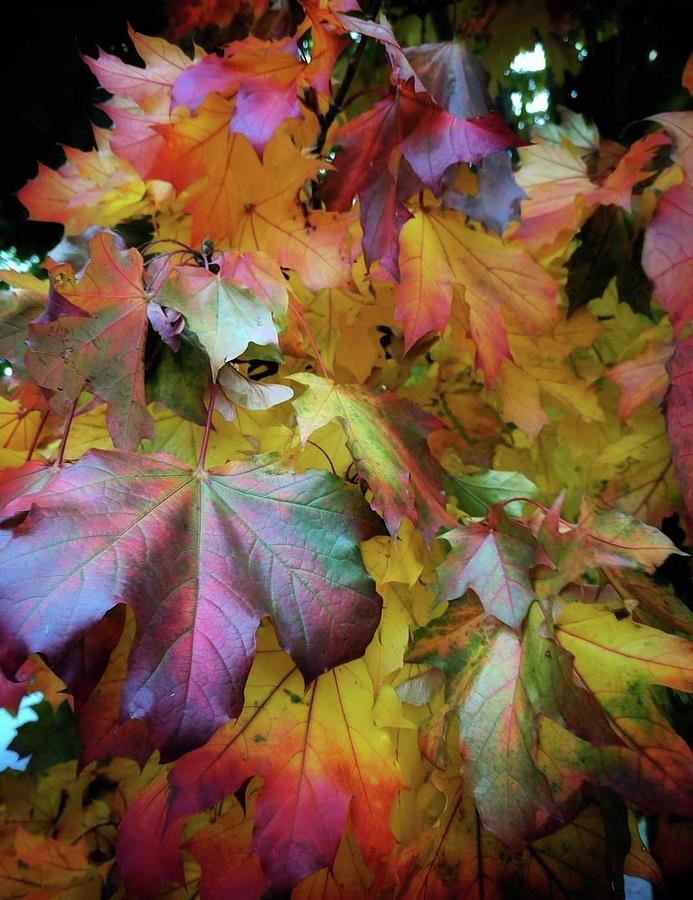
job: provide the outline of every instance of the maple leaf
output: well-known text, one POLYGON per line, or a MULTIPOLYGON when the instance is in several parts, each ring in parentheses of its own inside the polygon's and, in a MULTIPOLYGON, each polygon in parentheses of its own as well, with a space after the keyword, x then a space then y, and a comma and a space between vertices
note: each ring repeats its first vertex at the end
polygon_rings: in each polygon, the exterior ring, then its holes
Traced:
POLYGON ((451 604, 445 615, 417 633, 408 660, 433 665, 445 671, 448 679, 447 701, 426 724, 422 747, 428 757, 439 761, 442 748, 446 747, 447 718, 454 710, 459 722, 459 739, 463 760, 462 775, 469 780, 484 827, 509 846, 518 848, 540 834, 557 828, 562 814, 535 759, 535 719, 539 712, 568 724, 576 733, 597 745, 620 744, 598 702, 574 680, 571 656, 545 634, 545 621, 536 602, 531 608, 521 637, 484 613, 478 603, 465 600, 451 604))
POLYGON ((433 827, 423 832, 397 859, 398 873, 402 882, 400 897, 430 900, 447 900, 453 896, 467 898, 483 897, 498 900, 518 893, 539 898, 589 898, 598 890, 608 897, 613 885, 607 862, 610 850, 603 817, 597 805, 588 807, 571 823, 553 834, 535 841, 521 854, 509 855, 503 846, 482 826, 470 795, 466 791, 455 769, 451 767, 434 777, 434 783, 445 796, 446 806, 433 827))
POLYGON ((61 294, 88 316, 64 315, 49 323, 30 325, 26 363, 31 375, 41 386, 55 390, 51 403, 57 411, 65 414, 84 389, 89 390, 108 404, 108 426, 115 445, 135 449, 143 436, 152 436, 151 423, 145 408, 144 381, 144 348, 147 331, 147 304, 142 283, 142 258, 136 250, 121 250, 114 235, 101 231, 90 240, 90 263, 81 275, 75 279, 69 266, 53 272, 53 278, 59 278, 61 294))
POLYGON ((661 198, 652 221, 645 234, 642 262, 644 270, 654 282, 654 294, 659 303, 668 311, 676 334, 690 321, 688 286, 693 278, 693 243, 690 238, 693 213, 693 176, 668 191, 661 198))
POLYGON ((407 84, 401 84, 394 93, 338 130, 333 140, 342 148, 335 161, 335 173, 327 179, 324 194, 330 208, 349 210, 356 195, 360 200, 364 255, 368 266, 377 259, 385 269, 398 279, 397 250, 400 230, 410 216, 404 204, 409 196, 425 186, 437 193, 443 174, 455 162, 479 162, 483 157, 512 145, 512 138, 500 119, 492 115, 463 120, 441 109, 427 92, 417 93, 407 84), (376 154, 386 162, 378 168, 367 163, 376 154))
MULTIPOLYGON (((374 725, 371 709, 373 701, 372 687, 362 660, 347 664, 321 676, 307 689, 291 660, 278 650, 274 637, 262 628, 258 654, 248 682, 246 707, 237 722, 220 729, 207 744, 180 759, 171 774, 172 800, 170 818, 209 806, 237 788, 250 774, 261 774, 264 783, 257 798, 252 849, 258 854, 270 884, 275 890, 286 889, 333 861, 348 817, 367 861, 383 858, 394 848, 394 838, 388 825, 388 814, 401 783, 387 733, 374 725)), ((141 824, 132 816, 133 841, 141 833, 141 824)))
POLYGON ((675 808, 683 815, 689 815, 693 802, 693 755, 685 743, 672 729, 653 698, 651 688, 655 683, 690 692, 693 687, 693 665, 689 641, 634 622, 630 616, 604 606, 572 603, 556 617, 556 634, 559 644, 572 654, 576 672, 613 722, 616 732, 626 737, 628 745, 620 747, 605 745, 595 747, 562 731, 558 725, 542 722, 540 732, 544 772, 554 770, 565 785, 570 784, 570 775, 579 782, 584 779, 610 786, 646 809, 675 808))
POLYGON ((86 152, 69 146, 64 148, 67 161, 57 171, 39 163, 37 176, 26 184, 16 195, 35 221, 62 223, 69 234, 79 234, 96 225, 109 229, 127 218, 151 212, 152 202, 146 185, 138 173, 128 161, 114 154, 108 144, 108 132, 101 129, 94 129, 97 148, 86 152))
POLYGON ((426 442, 428 435, 444 426, 442 422, 389 392, 374 394, 362 387, 337 385, 308 373, 290 376, 293 381, 306 385, 309 389, 293 404, 296 411, 301 439, 304 443, 316 430, 337 417, 347 434, 347 444, 359 474, 373 491, 372 507, 382 516, 393 539, 405 517, 418 525, 427 543, 442 526, 454 525, 455 521, 445 510, 445 497, 442 486, 442 471, 431 455, 426 442))
POLYGON ((181 818, 168 825, 166 821, 169 798, 168 772, 162 768, 128 806, 118 829, 116 846, 118 863, 127 889, 137 896, 156 897, 161 887, 184 882, 184 871, 180 851, 180 838, 184 823, 181 818), (134 820, 137 824, 137 830, 130 826, 134 820), (152 846, 153 836, 156 840, 152 846))
POLYGON ((270 311, 260 300, 234 282, 208 270, 191 266, 175 266, 157 297, 161 303, 176 310, 185 316, 189 327, 197 336, 209 357, 213 380, 217 379, 219 371, 226 363, 241 356, 251 342, 260 345, 278 345, 278 337, 270 311))
POLYGON ((306 286, 315 289, 349 282, 350 253, 344 246, 345 230, 353 222, 353 215, 316 211, 306 216, 296 197, 305 183, 316 175, 322 162, 304 157, 282 129, 269 141, 261 163, 245 136, 229 132, 228 127, 233 107, 232 103, 217 94, 209 94, 194 116, 183 117, 158 131, 165 140, 151 170, 151 177, 170 181, 180 193, 189 189, 185 207, 191 214, 192 243, 198 244, 206 237, 221 245, 225 242, 238 251, 264 251, 282 266, 296 269, 306 286))
POLYGON ((0 863, 0 891, 7 897, 28 897, 59 898, 71 895, 77 897, 76 891, 83 897, 96 900, 101 894, 109 866, 96 866, 89 861, 86 845, 81 841, 72 845, 48 836, 32 835, 21 827, 17 829, 13 855, 4 854, 0 863))
MULTIPOLYGON (((106 665, 96 678, 89 671, 65 671, 65 661, 72 662, 69 656, 61 662, 60 669, 70 684, 75 684, 85 696, 79 699, 77 711, 81 746, 79 755, 82 766, 96 760, 112 757, 125 757, 136 759, 143 766, 150 757, 153 749, 144 720, 130 717, 121 722, 120 713, 123 687, 128 671, 128 659, 134 642, 136 623, 131 611, 127 610, 123 623, 120 616, 109 614, 86 633, 82 640, 80 659, 92 664, 103 657, 105 651, 111 651, 106 665)), ((119 606, 113 612, 123 612, 123 607, 119 606)))
POLYGON ((207 897, 222 897, 231 890, 237 896, 253 900, 264 895, 267 885, 257 854, 250 850, 253 829, 255 802, 259 786, 257 782, 251 782, 245 793, 243 806, 233 797, 229 798, 228 807, 217 817, 188 837, 183 833, 183 847, 194 855, 202 869, 199 884, 200 895, 207 897), (217 863, 223 858, 223 867, 217 863))
POLYGON ((520 627, 535 596, 529 577, 529 570, 539 564, 550 565, 550 562, 529 530, 519 523, 514 523, 498 508, 489 513, 486 522, 463 526, 446 533, 443 538, 451 547, 451 551, 437 571, 440 584, 440 600, 449 600, 461 597, 470 586, 478 595, 486 612, 513 628, 520 627))
POLYGON ((112 94, 130 99, 148 111, 168 111, 167 106, 174 83, 193 62, 181 48, 161 38, 143 35, 128 27, 128 34, 139 56, 144 63, 144 67, 127 64, 117 57, 102 50, 96 58, 85 56, 81 57, 103 88, 112 94))
POLYGON ((3 608, 3 657, 10 663, 37 649, 54 659, 117 602, 132 605, 139 626, 123 696, 123 712, 133 718, 147 717, 153 739, 170 754, 200 743, 242 707, 244 685, 253 658, 256 627, 263 616, 273 615, 281 642, 290 650, 307 679, 363 652, 377 624, 380 605, 363 570, 355 543, 379 532, 379 524, 358 495, 326 472, 309 472, 301 475, 239 463, 203 476, 170 457, 149 457, 95 450, 59 474, 47 491, 30 495, 34 508, 4 550, 5 596, 15 600, 3 608), (51 570, 51 578, 37 583, 31 572, 51 570), (103 527, 94 533, 94 516, 103 517, 103 527), (142 558, 148 563, 132 566, 129 560, 142 558), (65 603, 70 607, 69 624, 64 619, 65 603), (19 568, 13 560, 18 553, 23 561, 19 568))
POLYGON ((364 21, 338 13, 335 17, 345 30, 375 39, 382 44, 389 58, 393 88, 388 97, 337 130, 333 140, 342 151, 337 155, 335 174, 327 179, 323 194, 331 207, 345 210, 350 208, 355 196, 360 200, 364 256, 368 267, 376 260, 395 278, 400 278, 397 257, 399 235, 403 224, 411 217, 404 201, 425 186, 438 193, 444 172, 452 165, 461 161, 481 163, 484 158, 514 145, 514 138, 497 114, 489 112, 483 98, 460 100, 460 93, 449 92, 446 84, 458 77, 460 68, 469 76, 470 67, 463 51, 453 44, 411 48, 411 56, 400 47, 385 16, 381 15, 379 22, 364 21), (385 166, 371 166, 368 161, 375 154, 385 159, 385 166), (420 79, 416 68, 422 68, 424 75, 420 79))
MULTIPOLYGON (((0 356, 10 363, 16 375, 23 380, 28 377, 23 362, 26 347, 26 331, 28 324, 42 312, 46 301, 45 290, 27 289, 20 280, 13 292, 0 291, 0 356)), ((6 281, 10 273, 2 272, 0 277, 6 281)))
POLYGON ((491 643, 483 666, 473 680, 473 686, 459 707, 460 745, 464 761, 463 770, 471 781, 476 804, 485 827, 511 848, 517 849, 540 832, 555 813, 549 785, 535 765, 532 753, 535 710, 521 672, 523 661, 522 644, 516 633, 502 627, 491 643))
POLYGON ((0 447, 22 451, 27 451, 31 446, 38 431, 42 416, 39 410, 25 410, 18 401, 12 401, 0 396, 0 447))
POLYGON ((606 566, 638 568, 651 572, 665 561, 671 553, 683 555, 667 537, 659 531, 618 510, 599 509, 593 500, 583 498, 580 508, 578 523, 573 525, 559 518, 557 504, 547 513, 538 531, 539 540, 558 569, 545 580, 555 589, 577 578, 593 566, 606 566))
POLYGON ((671 363, 671 390, 667 407, 667 425, 679 482, 683 490, 689 513, 693 516, 693 334, 686 339, 677 343, 671 363))
POLYGON ((627 598, 637 601, 637 606, 631 611, 635 620, 652 627, 672 633, 678 632, 683 635, 693 635, 693 615, 683 601, 678 598, 671 588, 653 583, 651 579, 636 570, 607 568, 603 570, 610 584, 616 592, 618 598, 627 598))
POLYGON ((621 387, 621 395, 619 408, 621 419, 627 419, 640 404, 649 400, 657 404, 661 402, 669 385, 669 379, 666 369, 666 364, 673 351, 670 344, 653 342, 648 344, 644 350, 633 358, 620 363, 608 371, 607 377, 621 387))
POLYGON ((562 134, 560 128, 557 135, 549 132, 550 139, 518 150, 522 163, 517 175, 518 184, 526 191, 529 198, 521 203, 521 223, 512 232, 512 237, 521 239, 531 253, 536 255, 544 248, 561 247, 579 228, 596 205, 618 205, 627 212, 631 210, 633 187, 653 174, 647 167, 661 148, 670 142, 661 132, 648 135, 636 142, 621 155, 614 169, 603 175, 600 183, 596 183, 589 177, 585 150, 596 149, 593 142, 596 136, 578 133, 576 143, 570 139, 554 140, 562 134))
POLYGON ((469 311, 469 328, 477 348, 479 361, 489 381, 493 381, 503 360, 509 353, 502 309, 508 309, 532 336, 549 329, 557 319, 557 284, 519 247, 505 244, 497 237, 477 231, 467 226, 461 213, 439 209, 423 209, 403 228, 400 253, 401 283, 395 287, 396 315, 404 321, 406 350, 428 331, 442 331, 449 319, 454 287, 460 285, 469 311))
MULTIPOLYGON (((488 78, 478 58, 473 56, 461 42, 448 42, 405 48, 405 55, 423 84, 438 104, 448 112, 462 119, 486 115, 491 109, 491 101, 487 91, 488 78)), ((444 206, 462 211, 501 234, 511 218, 516 218, 519 211, 519 200, 526 196, 515 180, 507 151, 501 150, 482 158, 477 164, 478 190, 475 195, 463 194, 451 187, 443 191, 444 206)))
POLYGON ((212 54, 199 61, 179 76, 173 87, 172 105, 185 105, 195 111, 210 93, 215 92, 227 97, 236 94, 236 102, 230 124, 231 131, 244 134, 260 157, 275 130, 285 119, 302 117, 302 99, 311 89, 324 97, 330 93, 330 75, 337 57, 344 48, 345 42, 342 36, 326 29, 317 16, 306 20, 293 36, 279 41, 263 41, 253 36, 225 45, 223 56, 212 54), (299 56, 298 44, 307 27, 311 27, 312 47, 309 63, 299 56))

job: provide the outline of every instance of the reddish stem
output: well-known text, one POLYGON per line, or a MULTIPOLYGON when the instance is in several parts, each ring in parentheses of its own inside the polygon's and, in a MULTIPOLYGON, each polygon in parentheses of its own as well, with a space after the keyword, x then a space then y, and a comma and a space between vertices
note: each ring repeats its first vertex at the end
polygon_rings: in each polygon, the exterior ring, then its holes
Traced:
POLYGON ((41 434, 50 413, 50 409, 46 409, 43 414, 27 454, 26 462, 30 461, 38 445, 41 434))
POLYGON ((210 396, 208 404, 207 417, 203 437, 196 468, 198 472, 204 469, 205 462, 212 425, 212 421, 217 389, 217 385, 213 381, 210 391, 210 396))
POLYGON ((316 359, 319 368, 323 377, 329 380, 329 374, 324 364, 313 333, 303 316, 298 304, 292 300, 289 300, 289 307, 296 317, 299 324, 310 343, 316 359))
POLYGON ((534 499, 526 497, 513 497, 502 501, 497 505, 505 507, 504 506, 514 502, 524 502, 528 503, 545 512, 548 512, 547 507, 542 504, 534 499))
POLYGON ((78 399, 76 398, 72 404, 64 427, 61 441, 57 456, 54 465, 58 467, 62 466, 68 438, 77 407, 78 399))

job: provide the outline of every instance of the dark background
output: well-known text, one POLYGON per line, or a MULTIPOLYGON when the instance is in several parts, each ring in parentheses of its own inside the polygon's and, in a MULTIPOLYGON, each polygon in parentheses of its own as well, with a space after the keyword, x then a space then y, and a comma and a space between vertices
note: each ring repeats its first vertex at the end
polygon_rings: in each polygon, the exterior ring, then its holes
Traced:
POLYGON ((28 258, 33 252, 41 256, 61 238, 62 226, 45 223, 27 223, 24 209, 13 194, 36 173, 36 159, 54 167, 65 161, 59 145, 65 144, 87 150, 92 147, 91 122, 97 120, 94 104, 109 95, 97 92, 97 82, 80 58, 80 54, 97 55, 97 45, 134 63, 138 58, 130 46, 127 34, 127 21, 138 31, 150 34, 162 33, 166 24, 163 0, 128 0, 117 2, 82 0, 55 3, 21 0, 3 5, 4 38, 0 55, 2 95, 2 164, 0 168, 0 247, 16 246, 19 258, 28 258))

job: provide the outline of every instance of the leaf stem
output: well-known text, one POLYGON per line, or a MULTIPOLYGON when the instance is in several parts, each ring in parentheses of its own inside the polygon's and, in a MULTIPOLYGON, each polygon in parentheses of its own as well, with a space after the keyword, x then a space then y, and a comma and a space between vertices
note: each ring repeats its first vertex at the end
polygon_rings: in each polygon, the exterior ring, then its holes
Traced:
POLYGON ((62 466, 67 445, 69 434, 77 407, 78 399, 77 397, 72 403, 64 427, 61 441, 54 465, 58 467, 62 466))
POLYGON ((44 427, 50 413, 50 409, 48 407, 44 412, 39 423, 26 457, 26 462, 30 461, 37 447, 44 427))
POLYGON ((196 468, 197 472, 202 471, 204 468, 212 424, 212 419, 216 397, 217 387, 216 382, 212 382, 204 431, 203 437, 196 468))
POLYGON ((296 302, 290 299, 289 304, 290 309, 296 317, 299 324, 310 343, 316 359, 316 361, 323 377, 329 380, 329 374, 325 366, 312 331, 310 327, 303 317, 300 307, 296 302))
MULTIPOLYGON (((326 113, 319 117, 320 129, 312 152, 317 156, 322 155, 329 130, 344 105, 349 90, 351 86, 364 53, 365 47, 369 39, 363 34, 359 43, 348 65, 339 87, 326 113)), ((370 17, 374 19, 377 15, 381 4, 380 0, 376 0, 369 12, 370 17)))
POLYGON ((332 461, 330 457, 324 449, 318 444, 312 440, 308 439, 305 443, 309 444, 317 449, 324 455, 327 460, 334 475, 337 476, 337 472, 332 461))

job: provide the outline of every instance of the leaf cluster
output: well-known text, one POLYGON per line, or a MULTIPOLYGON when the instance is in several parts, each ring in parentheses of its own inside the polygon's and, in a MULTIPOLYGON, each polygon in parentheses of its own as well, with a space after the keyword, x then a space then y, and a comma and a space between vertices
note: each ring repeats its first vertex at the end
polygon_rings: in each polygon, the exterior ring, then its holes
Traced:
POLYGON ((10 710, 31 690, 44 694, 37 721, 21 728, 14 747, 31 758, 26 772, 0 776, 0 886, 7 896, 398 898, 619 896, 625 873, 663 884, 667 873, 640 843, 642 817, 685 836, 693 809, 693 755, 677 725, 693 681, 690 611, 655 572, 679 548, 658 527, 674 513, 688 529, 693 508, 693 338, 690 313, 691 113, 660 113, 629 147, 604 140, 584 118, 567 110, 523 146, 491 106, 478 60, 459 42, 402 46, 385 16, 362 16, 355 2, 303 0, 298 21, 267 2, 223 4, 229 27, 241 18, 247 33, 209 54, 131 32, 139 67, 104 51, 85 61, 111 96, 104 106, 114 126, 97 132, 94 151, 69 149, 59 170, 42 167, 19 195, 34 220, 61 222, 66 238, 44 263, 47 278, 5 271, 0 351, 11 367, 0 402, 0 693, 10 710), (378 50, 385 76, 364 108, 345 102, 366 47, 378 50), (129 247, 122 225, 147 224, 146 243, 129 247))

